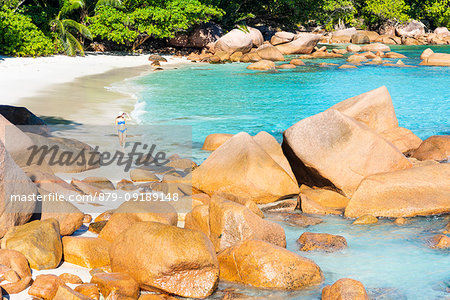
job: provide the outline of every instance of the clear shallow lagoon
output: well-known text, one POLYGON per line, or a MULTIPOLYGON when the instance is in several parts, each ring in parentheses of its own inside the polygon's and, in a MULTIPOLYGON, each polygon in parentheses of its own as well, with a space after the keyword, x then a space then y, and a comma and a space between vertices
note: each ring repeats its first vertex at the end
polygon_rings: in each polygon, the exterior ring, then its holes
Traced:
MULTIPOLYGON (((200 162, 210 154, 200 149, 205 137, 212 133, 234 133, 245 131, 253 135, 262 130, 269 132, 281 141, 282 132, 297 121, 320 112, 345 99, 381 86, 386 85, 391 94, 400 125, 410 129, 422 139, 434 134, 450 134, 450 67, 426 67, 404 68, 380 66, 362 66, 357 69, 341 70, 336 67, 318 67, 319 62, 343 63, 343 59, 305 60, 307 66, 271 73, 246 70, 247 65, 238 63, 219 65, 200 64, 184 66, 176 70, 154 72, 131 83, 139 99, 133 114, 139 123, 157 125, 192 125, 194 159, 200 162)), ((349 277, 362 281, 372 296, 377 299, 449 299, 450 279, 450 251, 431 250, 427 246, 427 241, 447 224, 449 217, 415 218, 408 225, 398 226, 385 219, 378 224, 367 226, 352 226, 350 221, 340 217, 326 216, 323 223, 306 229, 284 226, 287 235, 288 249, 297 252, 296 240, 305 231, 321 232, 342 235, 348 240, 348 249, 335 253, 299 253, 314 260, 323 269, 326 285, 344 277, 349 277)), ((222 283, 220 289, 230 288, 244 294, 273 299, 320 299, 321 287, 304 291, 288 293, 256 290, 222 283)), ((392 46, 392 50, 409 56, 402 62, 418 66, 420 53, 429 46, 392 46)), ((430 46, 435 52, 450 53, 450 46, 430 46)), ((221 297, 219 292, 214 298, 221 297)))

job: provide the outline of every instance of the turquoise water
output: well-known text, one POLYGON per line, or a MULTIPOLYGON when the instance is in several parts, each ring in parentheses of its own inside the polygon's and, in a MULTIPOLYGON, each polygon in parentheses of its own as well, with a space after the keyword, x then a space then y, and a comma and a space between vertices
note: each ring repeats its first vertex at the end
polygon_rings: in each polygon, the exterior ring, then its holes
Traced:
MULTIPOLYGON (((210 154, 200 149, 205 137, 212 133, 234 133, 245 131, 253 135, 262 130, 269 132, 281 141, 282 132, 297 121, 320 112, 345 99, 384 85, 388 87, 401 126, 408 128, 422 138, 437 134, 450 134, 450 67, 427 67, 403 68, 380 66, 362 66, 357 69, 341 70, 336 67, 318 67, 319 62, 343 63, 344 59, 305 60, 307 66, 271 73, 246 70, 247 64, 238 63, 219 65, 200 64, 181 67, 175 70, 154 72, 135 81, 139 99, 133 114, 141 124, 192 126, 194 160, 200 162, 210 154)), ((395 226, 388 220, 383 220, 378 224, 367 226, 352 226, 350 221, 340 217, 326 216, 321 224, 305 229, 283 225, 287 234, 288 249, 313 259, 324 271, 326 285, 344 277, 349 277, 362 281, 373 299, 448 299, 449 295, 446 291, 450 284, 450 259, 448 251, 433 250, 428 248, 427 241, 448 223, 448 217, 415 218, 406 226, 395 226), (300 253, 295 242, 304 231, 320 232, 343 235, 347 240, 349 247, 345 250, 335 253, 300 253)), ((221 283, 220 288, 267 299, 319 299, 322 286, 303 291, 286 293, 257 290, 237 285, 221 283)), ((426 46, 392 46, 392 50, 409 56, 402 62, 412 65, 419 65, 419 56, 426 46)), ((433 51, 450 53, 450 46, 433 46, 433 51)), ((213 298, 220 298, 224 293, 218 292, 213 298)))
MULTIPOLYGON (((408 128, 422 138, 435 134, 450 134, 450 67, 428 67, 404 68, 380 66, 362 66, 357 69, 341 70, 336 67, 318 67, 319 62, 334 62, 342 64, 344 59, 305 60, 307 66, 271 73, 246 70, 247 64, 236 63, 220 65, 200 64, 162 72, 154 72, 134 82, 140 86, 139 99, 135 113, 141 123, 164 125, 192 125, 194 150, 199 149, 206 136, 211 133, 236 133, 242 131, 255 134, 262 130, 272 133, 280 142, 282 132, 293 124, 302 119, 320 112, 345 99, 384 85, 388 87, 401 126, 408 128)), ((409 57, 401 60, 406 64, 417 65, 420 61, 419 56, 426 46, 395 46, 391 49, 409 57)), ((450 53, 450 46, 434 46, 433 51, 450 53)), ((208 155, 199 151, 193 151, 199 161, 208 155)))

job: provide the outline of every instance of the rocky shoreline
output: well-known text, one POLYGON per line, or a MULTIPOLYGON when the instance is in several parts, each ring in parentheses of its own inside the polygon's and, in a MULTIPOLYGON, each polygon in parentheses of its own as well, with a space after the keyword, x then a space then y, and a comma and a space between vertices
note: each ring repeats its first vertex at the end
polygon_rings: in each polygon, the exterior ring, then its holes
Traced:
MULTIPOLYGON (((7 107, 1 108, 0 147, 2 165, 0 230, 1 237, 0 261, 2 278, 0 285, 11 296, 27 289, 27 294, 40 299, 101 299, 148 299, 205 298, 216 292, 219 281, 239 283, 257 288, 278 290, 321 289, 322 299, 369 299, 368 293, 358 278, 343 278, 326 287, 321 286, 326 275, 314 261, 286 248, 286 233, 281 225, 265 218, 283 221, 298 227, 313 226, 322 222, 320 216, 333 215, 354 219, 354 226, 367 226, 385 217, 401 227, 416 217, 448 214, 450 210, 450 136, 431 136, 423 141, 408 129, 399 126, 391 97, 385 86, 345 100, 320 113, 299 121, 284 132, 281 146, 267 131, 253 136, 243 132, 234 135, 215 133, 206 138, 203 148, 213 152, 202 164, 174 155, 164 166, 135 168, 130 171, 130 178, 116 182, 104 177, 88 177, 81 180, 73 179, 69 184, 54 173, 79 173, 100 166, 80 163, 67 166, 55 166, 37 163, 27 164, 24 149, 30 146, 57 145, 61 156, 64 151, 81 152, 92 147, 77 140, 53 137, 43 121, 26 109, 7 107), (180 213, 181 202, 126 201, 116 208, 103 211, 100 215, 87 214, 70 202, 27 201, 12 203, 9 199, 13 194, 32 195, 91 195, 98 198, 104 191, 176 194, 192 205, 187 213, 180 213), (58 268, 63 261, 91 270, 88 283, 73 274, 52 275, 52 270, 58 268), (19 125, 39 125, 39 132, 23 131, 19 125), (77 236, 76 231, 84 225, 93 236, 77 236), (32 270, 48 270, 48 274, 32 277, 32 270)), ((298 239, 299 250, 334 252, 350 247, 344 237, 325 233, 304 232, 298 239)), ((435 251, 448 251, 450 244, 448 225, 427 243, 435 251)))

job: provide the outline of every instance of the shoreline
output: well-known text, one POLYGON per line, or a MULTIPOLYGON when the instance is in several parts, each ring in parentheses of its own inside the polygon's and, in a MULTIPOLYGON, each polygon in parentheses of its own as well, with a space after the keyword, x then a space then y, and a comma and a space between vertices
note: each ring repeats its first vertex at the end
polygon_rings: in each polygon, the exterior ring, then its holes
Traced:
MULTIPOLYGON (((3 93, 2 105, 24 106, 43 119, 52 123, 79 124, 104 124, 104 120, 113 120, 117 112, 121 110, 130 112, 134 110, 136 102, 132 93, 118 89, 114 85, 150 73, 152 69, 147 55, 134 55, 122 56, 110 54, 88 54, 83 57, 74 57, 60 56, 33 58, 6 58, 0 61, 0 86, 3 93)), ((175 58, 171 56, 163 56, 168 60, 160 65, 165 69, 170 69, 189 62, 184 58, 175 58)))

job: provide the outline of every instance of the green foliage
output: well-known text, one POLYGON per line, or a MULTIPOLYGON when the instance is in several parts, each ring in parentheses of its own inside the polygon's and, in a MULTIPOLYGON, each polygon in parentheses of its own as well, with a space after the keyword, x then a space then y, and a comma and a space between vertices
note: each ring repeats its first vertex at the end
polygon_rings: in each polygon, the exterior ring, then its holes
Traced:
POLYGON ((167 2, 163 1, 133 1, 125 2, 123 9, 110 6, 99 6, 95 11, 95 16, 87 18, 88 26, 94 36, 112 41, 119 44, 124 44, 129 46, 133 45, 133 49, 151 36, 157 38, 173 37, 176 32, 180 30, 185 30, 195 24, 203 22, 207 22, 213 17, 220 17, 222 14, 221 10, 202 4, 196 0, 172 0, 167 2))
POLYGON ((411 1, 411 6, 412 8, 410 14, 413 18, 418 19, 424 19, 429 21, 432 27, 445 27, 450 28, 450 0, 417 0, 415 1, 411 1))
POLYGON ((20 56, 42 56, 54 54, 54 48, 50 39, 44 35, 42 31, 35 25, 31 22, 31 18, 14 12, 9 9, 0 10, 0 53, 3 53, 7 55, 20 56))
POLYGON ((393 20, 397 22, 404 22, 411 18, 406 14, 410 7, 406 4, 404 0, 366 0, 362 8, 363 17, 369 25, 381 25, 385 22, 389 20, 393 20))

